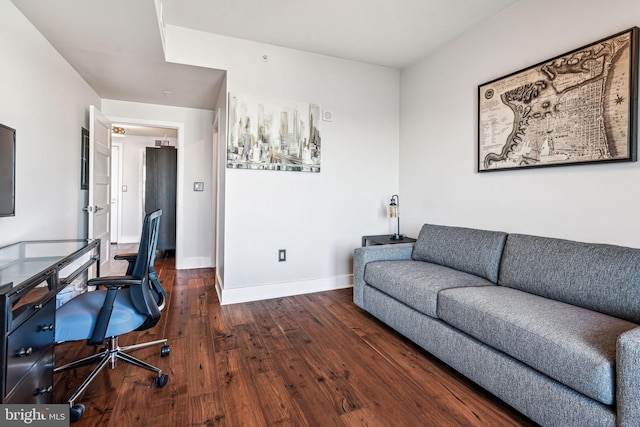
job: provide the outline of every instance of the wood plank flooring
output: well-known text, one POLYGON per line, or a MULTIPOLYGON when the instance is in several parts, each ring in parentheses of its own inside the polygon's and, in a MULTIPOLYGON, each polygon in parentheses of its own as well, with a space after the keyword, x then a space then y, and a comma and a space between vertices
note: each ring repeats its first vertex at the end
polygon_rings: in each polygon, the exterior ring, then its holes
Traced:
MULTIPOLYGON (((153 386, 153 373, 120 362, 114 370, 104 370, 87 390, 81 401, 86 407, 85 415, 73 426, 151 426, 427 426, 531 426, 536 425, 352 304, 352 290, 348 289, 225 306, 220 306, 214 287, 214 271, 210 269, 175 271, 173 257, 157 258, 156 269, 169 297, 160 323, 150 330, 132 333, 120 338, 121 345, 167 337, 171 348, 171 355, 161 359, 159 346, 141 350, 133 355, 159 367, 169 374, 169 382, 163 389, 153 386)), ((55 375, 54 401, 62 404, 94 367, 85 367, 55 375)), ((56 366, 90 354, 95 350, 82 342, 59 344, 56 349, 56 366)), ((112 272, 124 271, 122 263, 113 262, 112 272)), ((131 247, 119 245, 119 252, 131 251, 131 247)))

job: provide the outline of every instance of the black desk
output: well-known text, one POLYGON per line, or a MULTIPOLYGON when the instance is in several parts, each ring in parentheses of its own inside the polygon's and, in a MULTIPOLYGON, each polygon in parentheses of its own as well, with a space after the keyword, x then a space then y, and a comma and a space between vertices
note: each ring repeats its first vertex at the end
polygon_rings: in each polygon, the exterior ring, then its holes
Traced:
POLYGON ((95 268, 95 276, 99 276, 100 240, 59 240, 55 241, 25 241, 0 248, 0 403, 27 404, 47 404, 51 402, 53 380, 55 311, 57 306, 85 288, 90 268, 95 268))
POLYGON ((387 234, 383 235, 378 235, 362 236, 362 246, 385 245, 391 244, 408 243, 412 243, 416 242, 416 239, 404 236, 403 235, 401 239, 397 240, 393 238, 393 235, 387 234))

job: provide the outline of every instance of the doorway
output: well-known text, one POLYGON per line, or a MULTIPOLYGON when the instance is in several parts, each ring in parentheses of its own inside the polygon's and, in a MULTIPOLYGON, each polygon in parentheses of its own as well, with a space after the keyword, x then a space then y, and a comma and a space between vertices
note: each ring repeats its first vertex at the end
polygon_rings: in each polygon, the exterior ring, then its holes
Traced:
MULTIPOLYGON (((147 150, 164 149, 173 148, 177 153, 180 148, 179 131, 181 125, 154 124, 125 121, 121 119, 114 120, 113 144, 118 152, 118 156, 113 156, 112 168, 118 171, 113 174, 111 201, 117 205, 117 209, 113 210, 112 223, 112 229, 117 231, 117 237, 114 241, 122 244, 137 243, 140 236, 142 219, 145 214, 145 201, 148 190, 146 185, 147 157, 147 150)), ((176 238, 176 262, 179 255, 178 247, 179 231, 175 221, 172 230, 176 238)), ((175 183, 178 179, 178 171, 174 169, 173 179, 175 183)), ((172 207, 177 209, 177 204, 174 200, 172 207)))

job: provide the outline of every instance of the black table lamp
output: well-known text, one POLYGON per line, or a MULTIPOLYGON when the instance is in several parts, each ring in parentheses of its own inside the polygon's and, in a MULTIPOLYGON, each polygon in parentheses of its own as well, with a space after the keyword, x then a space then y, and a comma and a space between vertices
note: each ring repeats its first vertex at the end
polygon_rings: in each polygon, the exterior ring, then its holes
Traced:
POLYGON ((399 217, 399 195, 393 195, 390 201, 389 206, 389 218, 396 218, 397 222, 396 227, 395 234, 391 235, 391 238, 395 240, 402 240, 402 235, 400 234, 399 217))

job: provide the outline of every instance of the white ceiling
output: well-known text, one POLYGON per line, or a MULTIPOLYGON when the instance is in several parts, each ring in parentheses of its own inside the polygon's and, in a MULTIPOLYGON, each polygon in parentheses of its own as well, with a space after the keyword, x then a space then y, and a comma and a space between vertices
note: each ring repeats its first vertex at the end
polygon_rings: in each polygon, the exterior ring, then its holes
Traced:
MULTIPOLYGON (((400 69, 410 66, 471 27, 513 5, 517 0, 207 0, 161 0, 164 23, 227 36, 400 69)), ((102 98, 204 109, 214 109, 217 95, 224 78, 225 71, 168 63, 164 61, 154 0, 105 0, 99 1, 77 0, 11 0, 21 11, 102 98)))
POLYGON ((162 0, 164 23, 212 33, 373 64, 402 69, 414 64, 444 43, 467 30, 474 25, 498 13, 514 4, 516 0, 298 0, 162 0))

